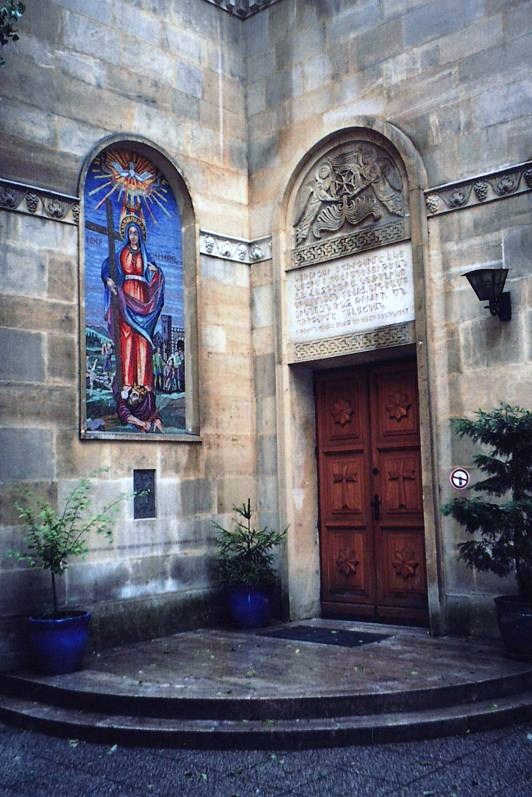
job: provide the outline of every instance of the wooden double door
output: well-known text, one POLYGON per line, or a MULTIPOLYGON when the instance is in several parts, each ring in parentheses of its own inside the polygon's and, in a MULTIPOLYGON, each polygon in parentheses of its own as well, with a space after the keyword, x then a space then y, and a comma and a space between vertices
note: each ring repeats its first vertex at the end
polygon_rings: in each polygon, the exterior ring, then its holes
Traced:
POLYGON ((317 375, 316 384, 322 602, 323 616, 424 624, 427 620, 426 578, 423 522, 416 363, 402 361, 393 364, 357 367, 349 370, 323 372, 317 375))

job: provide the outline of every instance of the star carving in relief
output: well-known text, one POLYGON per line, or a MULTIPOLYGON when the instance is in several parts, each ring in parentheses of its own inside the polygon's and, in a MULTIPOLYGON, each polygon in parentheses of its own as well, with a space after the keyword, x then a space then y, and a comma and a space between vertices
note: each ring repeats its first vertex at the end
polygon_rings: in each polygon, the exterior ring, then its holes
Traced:
POLYGON ((399 422, 405 417, 407 417, 412 403, 408 401, 408 396, 401 392, 396 392, 388 396, 390 402, 386 406, 386 410, 390 418, 393 418, 399 422))
POLYGON ((400 576, 406 580, 415 576, 417 567, 419 566, 419 562, 416 559, 416 555, 414 551, 407 549, 395 550, 395 555, 392 564, 397 576, 400 576))
POLYGON ((347 577, 355 574, 359 563, 359 561, 356 557, 356 552, 352 550, 348 552, 347 549, 340 549, 336 563, 336 567, 343 575, 347 577))
POLYGON ((354 411, 349 402, 344 399, 339 399, 332 405, 331 414, 335 422, 340 425, 343 426, 350 422, 354 411))

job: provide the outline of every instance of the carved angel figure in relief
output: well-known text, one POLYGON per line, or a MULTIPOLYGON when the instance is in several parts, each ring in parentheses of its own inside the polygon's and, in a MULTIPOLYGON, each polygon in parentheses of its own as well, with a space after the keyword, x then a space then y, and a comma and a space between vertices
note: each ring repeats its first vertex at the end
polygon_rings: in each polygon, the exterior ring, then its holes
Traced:
POLYGON ((374 222, 382 218, 386 210, 389 214, 404 216, 401 175, 390 157, 381 149, 369 143, 359 143, 349 150, 334 157, 327 157, 319 163, 313 178, 302 187, 298 199, 294 221, 296 245, 303 243, 312 231, 313 238, 318 239, 325 233, 338 231, 347 223, 354 227, 371 216, 374 222))
POLYGON ((334 175, 333 166, 330 160, 326 159, 318 167, 313 181, 302 188, 299 199, 300 210, 296 214, 294 225, 296 230, 296 244, 300 243, 307 238, 311 226, 323 203, 336 200, 336 191, 334 183, 334 175))

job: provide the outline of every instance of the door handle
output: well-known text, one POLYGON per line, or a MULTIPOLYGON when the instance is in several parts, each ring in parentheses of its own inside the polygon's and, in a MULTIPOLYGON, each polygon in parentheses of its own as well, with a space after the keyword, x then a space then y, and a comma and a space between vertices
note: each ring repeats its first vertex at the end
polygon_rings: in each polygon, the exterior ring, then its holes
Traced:
POLYGON ((378 494, 374 494, 371 504, 373 511, 373 516, 374 520, 380 520, 380 507, 381 501, 378 494))

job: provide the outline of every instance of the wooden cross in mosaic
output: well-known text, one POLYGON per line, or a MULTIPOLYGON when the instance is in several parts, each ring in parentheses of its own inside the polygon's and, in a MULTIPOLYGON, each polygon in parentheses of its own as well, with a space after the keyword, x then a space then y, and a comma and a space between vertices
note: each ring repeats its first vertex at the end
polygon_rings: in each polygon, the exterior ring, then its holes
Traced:
MULTIPOLYGON (((90 230, 106 236, 108 244, 109 272, 112 279, 116 283, 115 241, 122 241, 120 234, 114 229, 113 208, 111 200, 108 198, 105 203, 106 209, 106 224, 105 226, 86 220, 85 227, 90 230)), ((120 359, 120 347, 117 343, 118 339, 118 320, 117 297, 111 294, 112 320, 112 336, 114 344, 114 350, 116 366, 116 379, 120 379, 121 370, 120 359)))

